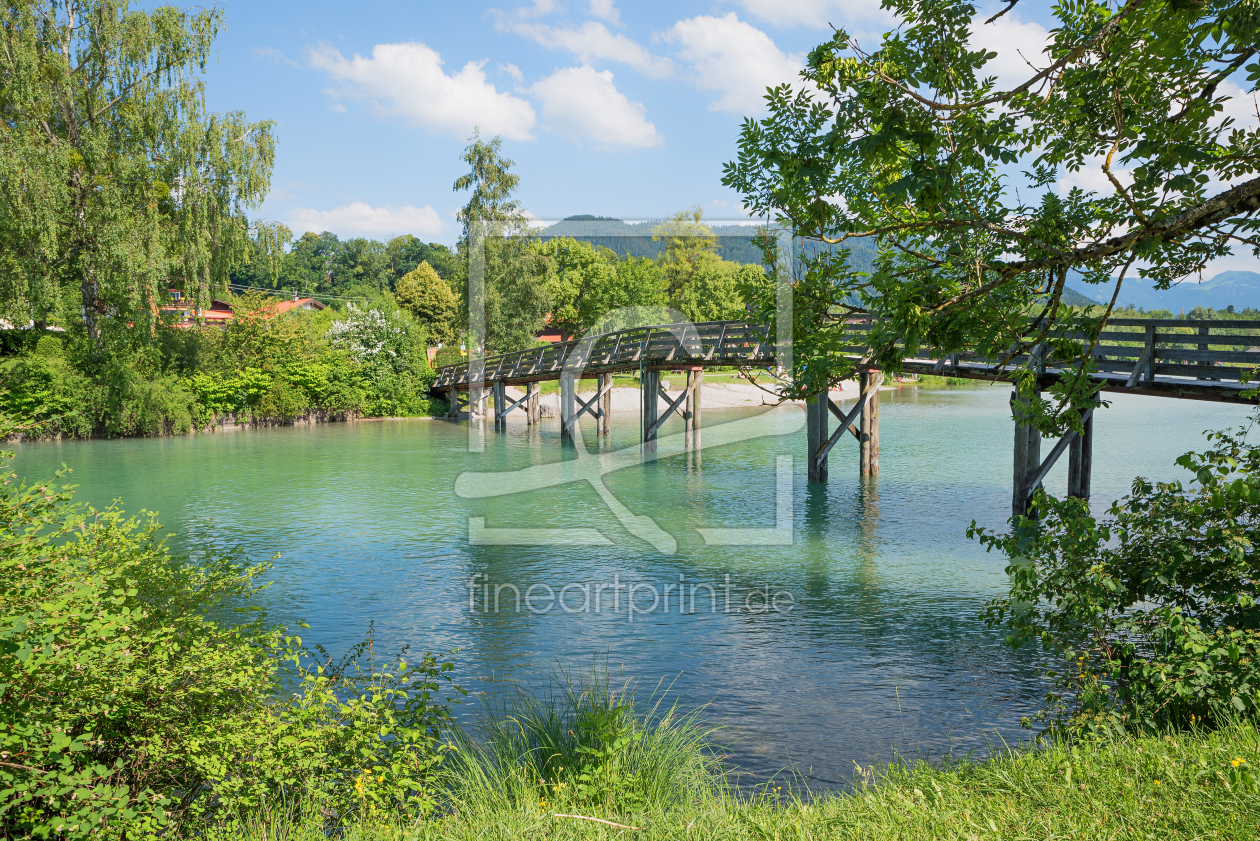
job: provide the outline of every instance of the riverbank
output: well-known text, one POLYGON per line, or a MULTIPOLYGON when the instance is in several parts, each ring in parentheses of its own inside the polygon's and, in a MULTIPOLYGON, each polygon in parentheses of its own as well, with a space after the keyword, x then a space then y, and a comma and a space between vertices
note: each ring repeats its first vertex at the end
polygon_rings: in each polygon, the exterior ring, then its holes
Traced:
MULTIPOLYGON (((1109 839, 1252 838, 1260 836, 1260 796, 1252 767, 1260 762, 1260 729, 1247 721, 1212 732, 1084 742, 1034 751, 1007 751, 986 762, 906 763, 877 768, 856 768, 850 793, 798 796, 787 780, 768 782, 755 795, 743 797, 721 788, 667 808, 638 811, 586 806, 543 798, 516 808, 496 808, 473 802, 450 802, 444 815, 410 826, 391 822, 387 816, 373 817, 346 831, 346 841, 385 839, 612 839, 795 839, 850 838, 877 841, 884 839, 1109 839)), ((287 823, 253 821, 233 828, 230 834, 245 841, 325 839, 324 831, 315 821, 287 823)))

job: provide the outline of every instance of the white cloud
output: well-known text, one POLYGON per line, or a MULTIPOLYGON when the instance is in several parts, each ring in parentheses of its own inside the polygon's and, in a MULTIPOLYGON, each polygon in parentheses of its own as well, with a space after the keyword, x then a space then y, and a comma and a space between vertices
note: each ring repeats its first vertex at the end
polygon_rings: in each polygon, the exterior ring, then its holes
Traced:
POLYGON ((334 96, 364 100, 378 116, 398 117, 418 126, 466 138, 476 125, 485 135, 499 135, 518 140, 531 140, 536 117, 529 103, 487 83, 482 62, 470 62, 451 76, 443 72, 440 54, 420 42, 375 45, 370 58, 356 54, 348 60, 335 48, 325 45, 309 52, 310 63, 345 85, 339 90, 330 91, 334 96))
POLYGON ((691 66, 698 88, 719 92, 721 98, 710 104, 710 109, 746 113, 757 113, 763 111, 765 87, 786 83, 799 83, 798 74, 804 63, 804 55, 783 53, 765 33, 742 21, 732 12, 723 17, 700 16, 678 22, 663 35, 669 42, 682 45, 677 57, 691 66))
POLYGON ((1231 117, 1234 121, 1231 130, 1238 129, 1253 131, 1260 127, 1260 115, 1258 111, 1260 107, 1260 97, 1253 93, 1248 93, 1240 86, 1231 80, 1227 80, 1218 85, 1216 95, 1231 97, 1224 105, 1220 118, 1231 117))
POLYGON ((644 105, 629 100, 615 88, 611 71, 598 72, 587 66, 562 69, 534 84, 529 91, 539 100, 543 119, 549 129, 573 138, 590 140, 601 146, 643 148, 661 145, 664 141, 653 124, 646 119, 644 105))
POLYGON ((437 212, 429 205, 419 208, 412 205, 373 207, 364 202, 359 201, 326 211, 298 207, 288 212, 286 222, 295 233, 331 231, 341 236, 361 236, 378 237, 401 234, 412 234, 424 237, 432 237, 440 234, 445 226, 437 212))
POLYGON ((523 73, 517 65, 510 63, 506 64, 500 64, 499 67, 500 71, 510 76, 519 83, 523 81, 524 78, 523 73))
POLYGON ((579 61, 586 63, 604 60, 625 64, 651 78, 667 78, 674 72, 673 64, 669 59, 652 55, 646 48, 624 35, 611 33, 602 23, 587 21, 579 28, 557 28, 539 23, 500 23, 500 28, 506 28, 547 48, 570 51, 579 61))
POLYGON ((825 28, 830 24, 853 31, 862 32, 887 29, 896 20, 890 11, 882 9, 879 0, 740 0, 740 5, 751 15, 779 27, 802 26, 817 28, 825 28))
POLYGON ((980 73, 984 76, 996 76, 999 88, 1008 90, 1026 82, 1038 72, 1052 63, 1043 51, 1050 43, 1053 37, 1046 28, 1036 22, 1025 22, 1013 15, 1006 15, 988 24, 982 23, 986 16, 978 16, 973 24, 970 42, 972 48, 983 48, 998 54, 989 61, 980 73))
POLYGON ((620 25, 620 14, 615 5, 614 0, 589 0, 589 10, 592 17, 599 18, 615 25, 620 25))

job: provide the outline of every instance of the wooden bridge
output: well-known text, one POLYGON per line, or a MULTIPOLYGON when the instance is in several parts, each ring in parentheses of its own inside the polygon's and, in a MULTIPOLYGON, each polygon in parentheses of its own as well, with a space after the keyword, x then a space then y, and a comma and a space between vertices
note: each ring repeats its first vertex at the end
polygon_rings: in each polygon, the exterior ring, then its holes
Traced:
MULTIPOLYGON (((701 429, 700 389, 706 367, 768 368, 776 364, 776 344, 763 328, 733 321, 644 326, 488 358, 482 362, 441 367, 431 389, 448 394, 452 417, 486 415, 487 385, 494 396, 495 427, 503 426, 509 413, 520 408, 530 424, 539 423, 539 382, 559 379, 561 437, 574 438, 581 415, 593 416, 598 434, 609 434, 612 375, 634 373, 640 377, 642 442, 653 448, 662 424, 672 415, 682 416, 689 439, 701 429), (688 381, 676 396, 661 388, 661 371, 685 371, 688 381), (597 377, 595 395, 585 402, 577 395, 577 381, 597 377), (512 402, 506 397, 507 385, 523 385, 526 394, 512 402)), ((1245 380, 1260 364, 1260 321, 1115 319, 1108 322, 1092 352, 1103 391, 1221 402, 1252 403, 1245 380)), ((1030 364, 1038 371, 1036 390, 1011 394, 1015 425, 1012 511, 1025 512, 1035 491, 1064 452, 1069 452, 1069 495, 1089 499, 1093 419, 1091 411, 1082 416, 1083 435, 1071 433, 1057 440, 1044 460, 1041 456, 1042 437, 1034 427, 1018 422, 1029 402, 1073 368, 1057 364, 1042 344, 1026 355, 999 361, 962 353, 946 357, 917 356, 904 359, 906 373, 1011 382, 1014 368, 1030 364)), ((807 400, 809 480, 827 481, 829 452, 849 433, 857 440, 860 476, 875 474, 879 468, 879 390, 884 376, 877 368, 859 366, 859 396, 846 411, 824 393, 807 400), (831 415, 839 422, 834 431, 829 430, 831 415)), ((857 343, 844 349, 852 361, 861 362, 866 347, 857 343)), ((856 340, 871 324, 855 319, 847 325, 856 340)))

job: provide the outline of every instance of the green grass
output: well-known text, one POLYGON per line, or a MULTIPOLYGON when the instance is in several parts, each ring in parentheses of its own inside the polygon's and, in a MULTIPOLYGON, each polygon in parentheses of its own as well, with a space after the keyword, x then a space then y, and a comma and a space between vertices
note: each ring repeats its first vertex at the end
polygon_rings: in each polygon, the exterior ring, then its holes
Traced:
MULTIPOLYGON (((1006 750, 987 762, 913 762, 855 770, 853 792, 808 796, 772 785, 751 795, 735 792, 719 778, 707 777, 705 761, 688 764, 676 757, 658 765, 690 782, 668 796, 635 808, 549 798, 526 771, 518 775, 487 770, 481 778, 465 780, 441 814, 415 826, 400 826, 383 817, 348 827, 346 841, 400 839, 682 839, 927 839, 1250 839, 1260 837, 1260 795, 1249 767, 1260 764, 1260 732, 1254 723, 1238 723, 1211 733, 1119 738, 1029 751, 1006 750), (564 815, 594 817, 637 829, 624 829, 564 815)), ((317 820, 239 824, 228 835, 252 841, 319 841, 327 837, 317 820)), ((562 739, 563 720, 582 704, 522 706, 524 730, 562 739)), ((678 750, 701 733, 693 729, 687 738, 653 749, 678 750)), ((502 749, 533 743, 505 734, 502 749)), ((674 719, 675 733, 696 727, 674 719)))

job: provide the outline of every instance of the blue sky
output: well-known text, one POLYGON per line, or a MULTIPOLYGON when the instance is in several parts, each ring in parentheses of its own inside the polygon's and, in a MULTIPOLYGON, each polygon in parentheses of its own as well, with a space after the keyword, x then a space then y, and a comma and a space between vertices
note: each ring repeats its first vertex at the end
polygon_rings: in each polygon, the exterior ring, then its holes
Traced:
MULTIPOLYGON (((585 212, 628 219, 659 218, 698 203, 712 220, 741 218, 738 196, 721 185, 721 165, 734 157, 741 118, 759 115, 764 86, 793 80, 810 48, 830 37, 832 23, 871 45, 893 22, 874 0, 733 0, 687 3, 539 0, 521 3, 253 2, 221 0, 227 24, 217 43, 218 61, 207 72, 208 103, 213 110, 244 110, 251 119, 275 119, 279 150, 271 190, 261 215, 294 228, 382 238, 403 232, 450 244, 457 236, 454 213, 464 200, 451 189, 463 166, 458 159, 475 124, 486 135, 500 134, 521 178, 520 200, 530 212, 546 220, 585 212)), ((997 73, 1020 79, 1046 37, 1046 4, 1022 4, 995 25, 978 27, 977 38, 998 53, 997 73)), ((1251 257, 1217 268, 1260 268, 1251 257)))

